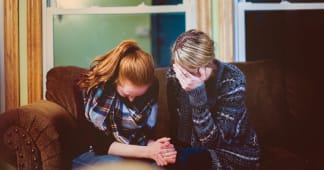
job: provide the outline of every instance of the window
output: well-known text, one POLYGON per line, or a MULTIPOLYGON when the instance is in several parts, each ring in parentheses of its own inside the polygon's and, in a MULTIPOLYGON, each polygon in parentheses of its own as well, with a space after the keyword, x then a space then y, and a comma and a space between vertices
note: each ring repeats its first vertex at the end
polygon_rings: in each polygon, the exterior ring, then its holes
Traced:
POLYGON ((291 0, 287 1, 273 0, 247 0, 245 1, 236 1, 236 21, 237 25, 235 28, 235 51, 236 61, 251 61, 261 59, 268 59, 273 58, 278 59, 293 60, 295 59, 306 60, 305 57, 313 56, 312 60, 318 59, 321 52, 321 42, 324 37, 324 20, 322 19, 324 16, 324 0, 291 0))
POLYGON ((117 45, 121 40, 128 39, 135 39, 144 50, 152 54, 158 67, 168 66, 170 61, 170 47, 178 35, 188 29, 196 28, 195 17, 195 0, 119 0, 108 0, 104 1, 100 0, 54 0, 50 1, 48 0, 45 9, 45 26, 46 32, 44 36, 46 40, 44 49, 44 73, 54 66, 69 65, 74 65, 87 68, 91 60, 96 56, 103 54, 117 45))

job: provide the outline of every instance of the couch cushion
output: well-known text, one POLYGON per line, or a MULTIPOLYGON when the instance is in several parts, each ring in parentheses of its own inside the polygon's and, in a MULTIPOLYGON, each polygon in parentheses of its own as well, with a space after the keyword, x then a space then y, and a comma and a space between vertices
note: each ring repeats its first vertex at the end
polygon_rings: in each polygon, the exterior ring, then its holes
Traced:
POLYGON ((286 99, 285 92, 285 84, 283 70, 282 66, 279 64, 270 60, 266 60, 264 61, 257 61, 241 63, 233 63, 237 66, 243 71, 246 77, 247 84, 246 87, 246 102, 250 119, 256 130, 259 136, 260 144, 271 143, 281 143, 285 133, 284 134, 288 120, 286 99))
POLYGON ((314 165, 323 168, 324 166, 324 158, 322 155, 324 151, 324 135, 323 131, 324 109, 323 110, 324 102, 323 98, 324 94, 324 81, 321 80, 323 76, 324 72, 321 65, 324 63, 314 60, 301 60, 301 58, 296 58, 286 63, 285 67, 286 69, 286 81, 288 108, 288 112, 294 123, 290 131, 289 137, 295 140, 290 147, 308 157, 308 159, 312 161, 314 165))
POLYGON ((156 129, 155 137, 158 138, 156 137, 170 136, 170 125, 169 127, 170 114, 168 110, 167 102, 166 89, 167 84, 166 75, 167 68, 156 68, 155 71, 155 76, 158 78, 159 82, 159 88, 158 107, 158 120, 155 131, 156 129))
POLYGON ((260 169, 263 170, 308 170, 312 169, 310 164, 307 160, 302 157, 301 156, 289 151, 285 148, 280 147, 268 146, 269 147, 264 147, 261 154, 261 165, 260 169))

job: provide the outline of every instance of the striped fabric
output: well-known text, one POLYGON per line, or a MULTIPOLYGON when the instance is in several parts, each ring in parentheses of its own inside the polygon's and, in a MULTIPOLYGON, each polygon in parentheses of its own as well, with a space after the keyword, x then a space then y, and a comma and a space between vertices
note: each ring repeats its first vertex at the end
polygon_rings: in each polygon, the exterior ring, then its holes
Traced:
POLYGON ((147 141, 147 137, 145 132, 145 128, 154 128, 157 116, 157 106, 156 99, 151 99, 140 109, 136 108, 136 106, 131 103, 125 103, 117 93, 113 85, 108 85, 101 83, 96 87, 91 89, 87 95, 85 91, 83 91, 84 102, 85 108, 85 116, 94 126, 108 134, 112 133, 116 141, 127 144, 132 144, 145 145, 147 141))

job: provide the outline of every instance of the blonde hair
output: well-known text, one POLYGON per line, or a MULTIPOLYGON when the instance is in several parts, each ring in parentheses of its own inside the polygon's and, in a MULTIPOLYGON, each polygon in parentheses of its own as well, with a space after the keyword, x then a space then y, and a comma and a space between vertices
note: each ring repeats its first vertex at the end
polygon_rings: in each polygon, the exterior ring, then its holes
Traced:
POLYGON ((152 83, 154 79, 154 61, 152 56, 141 49, 138 45, 134 40, 125 40, 120 43, 117 47, 109 51, 105 54, 97 57, 91 62, 91 66, 90 70, 85 73, 81 78, 78 84, 80 88, 86 89, 88 91, 99 83, 104 82, 111 80, 115 82, 120 82, 125 80, 129 80, 132 83, 137 86, 147 85, 152 83))
POLYGON ((186 69, 190 69, 200 67, 205 65, 215 58, 214 47, 214 41, 205 33, 201 31, 192 29, 181 34, 177 39, 173 45, 171 50, 172 54, 172 61, 177 63, 179 64, 186 69))

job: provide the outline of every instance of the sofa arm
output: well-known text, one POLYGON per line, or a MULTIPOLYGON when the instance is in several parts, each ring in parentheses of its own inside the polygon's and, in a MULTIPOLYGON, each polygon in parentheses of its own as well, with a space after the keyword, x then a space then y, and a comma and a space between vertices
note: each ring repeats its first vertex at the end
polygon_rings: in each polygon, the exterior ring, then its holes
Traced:
POLYGON ((1 139, 0 144, 0 154, 1 158, 20 169, 70 169, 74 146, 73 143, 75 139, 76 126, 76 122, 69 113, 60 106, 50 101, 41 101, 39 102, 20 107, 0 114, 0 135, 1 139))

